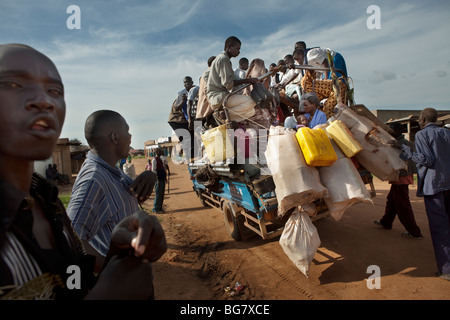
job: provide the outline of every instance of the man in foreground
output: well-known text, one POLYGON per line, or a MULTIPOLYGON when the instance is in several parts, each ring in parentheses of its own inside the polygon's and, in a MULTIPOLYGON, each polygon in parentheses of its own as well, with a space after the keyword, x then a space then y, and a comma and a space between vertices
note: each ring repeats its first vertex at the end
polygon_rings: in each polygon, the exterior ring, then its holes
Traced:
POLYGON ((165 235, 157 219, 141 211, 137 211, 119 223, 113 231, 110 247, 104 267, 96 280, 93 275, 93 258, 85 253, 81 242, 74 232, 61 202, 58 198, 58 190, 41 177, 33 173, 34 161, 48 159, 56 145, 65 117, 64 87, 56 67, 49 58, 32 48, 24 45, 8 44, 0 46, 0 116, 3 122, 0 131, 0 276, 1 299, 148 299, 153 296, 152 271, 150 262, 158 260, 166 250, 165 235), (80 288, 69 290, 66 284, 71 273, 67 271, 69 266, 79 267, 81 282, 80 288))

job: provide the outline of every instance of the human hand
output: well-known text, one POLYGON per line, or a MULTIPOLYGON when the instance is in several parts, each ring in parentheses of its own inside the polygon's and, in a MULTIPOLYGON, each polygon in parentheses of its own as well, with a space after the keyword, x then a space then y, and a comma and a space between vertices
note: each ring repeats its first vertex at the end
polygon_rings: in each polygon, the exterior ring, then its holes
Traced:
POLYGON ((167 250, 167 246, 164 232, 160 224, 156 218, 143 211, 138 210, 132 215, 122 220, 113 230, 111 238, 110 248, 106 260, 107 262, 100 274, 96 284, 86 297, 86 299, 119 300, 128 300, 149 299, 153 298, 153 279, 151 262, 157 261, 167 250))
POLYGON ((412 154, 413 152, 410 147, 404 144, 402 144, 400 148, 401 148, 402 151, 399 157, 403 160, 408 160, 412 158, 412 154))
POLYGON ((250 83, 254 85, 255 84, 259 81, 257 78, 246 78, 246 80, 245 78, 246 82, 250 83))
POLYGON ((134 256, 143 258, 147 262, 155 262, 164 254, 167 249, 166 239, 162 227, 156 217, 151 215, 144 211, 139 210, 124 219, 113 229, 111 237, 110 252, 109 254, 113 255, 120 251, 132 250, 133 252, 134 256))
POLYGON ((273 88, 277 89, 277 90, 281 89, 281 85, 282 84, 278 83, 274 85, 273 84, 273 88))
POLYGON ((397 149, 402 149, 402 143, 401 143, 397 140, 392 140, 388 141, 388 144, 392 147, 399 148, 397 149))
POLYGON ((132 193, 141 203, 146 201, 151 195, 154 188, 155 182, 156 184, 157 177, 155 173, 151 171, 143 171, 133 182, 130 187, 130 190, 132 193))

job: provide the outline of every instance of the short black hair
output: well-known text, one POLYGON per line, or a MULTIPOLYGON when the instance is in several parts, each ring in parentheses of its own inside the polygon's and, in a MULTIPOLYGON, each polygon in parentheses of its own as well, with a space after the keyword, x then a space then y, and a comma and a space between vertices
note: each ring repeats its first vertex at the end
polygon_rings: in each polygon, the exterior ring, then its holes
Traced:
POLYGON ((106 124, 115 121, 124 121, 122 115, 117 112, 110 110, 99 110, 92 113, 87 119, 85 123, 85 138, 89 144, 93 143, 99 134, 103 133, 106 124))
POLYGON ((404 131, 404 128, 402 124, 398 122, 394 122, 394 123, 389 124, 389 126, 394 132, 393 131, 393 136, 396 138, 401 135, 404 131))
POLYGON ((433 123, 437 121, 438 114, 435 108, 426 108, 421 111, 421 115, 424 119, 426 122, 433 123))
POLYGON ((242 57, 241 59, 240 57, 239 63, 246 62, 248 63, 249 62, 248 58, 244 57, 242 57))
POLYGON ((241 42, 238 38, 234 36, 231 36, 227 38, 225 42, 224 50, 225 50, 229 47, 232 46, 237 43, 241 44, 241 42))
POLYGON ((217 56, 210 56, 212 57, 208 58, 207 65, 208 63, 208 67, 210 67, 212 63, 216 57, 217 56))
POLYGON ((306 49, 306 43, 303 41, 298 41, 297 43, 296 41, 295 48, 297 48, 306 49))

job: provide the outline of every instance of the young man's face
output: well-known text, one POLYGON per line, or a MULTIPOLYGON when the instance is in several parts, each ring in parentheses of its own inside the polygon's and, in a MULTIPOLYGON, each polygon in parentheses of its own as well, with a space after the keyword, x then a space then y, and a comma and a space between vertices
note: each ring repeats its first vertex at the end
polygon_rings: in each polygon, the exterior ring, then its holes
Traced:
POLYGON ((0 128, 0 155, 4 156, 20 158, 28 160, 43 160, 50 157, 61 132, 65 116, 64 88, 59 74, 55 66, 47 57, 32 49, 24 47, 11 45, 0 45, 0 117, 2 121, 0 128))
POLYGON ((227 53, 230 57, 231 58, 239 56, 241 47, 241 43, 237 42, 233 43, 235 44, 229 46, 227 51, 226 51, 227 53))
POLYGON ((193 80, 190 78, 184 78, 184 81, 183 79, 185 89, 188 91, 193 87, 193 80))
POLYGON ((303 64, 304 60, 304 55, 300 54, 294 56, 294 60, 300 64, 303 64))

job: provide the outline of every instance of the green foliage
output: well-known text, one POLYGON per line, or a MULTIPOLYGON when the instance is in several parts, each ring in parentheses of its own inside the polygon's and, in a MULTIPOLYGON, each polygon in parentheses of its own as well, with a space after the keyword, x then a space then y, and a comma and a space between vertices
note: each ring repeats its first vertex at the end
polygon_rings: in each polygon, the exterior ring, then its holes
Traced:
POLYGON ((66 194, 61 194, 58 196, 59 198, 62 202, 65 208, 67 209, 67 207, 70 201, 71 195, 72 194, 68 193, 66 194))

